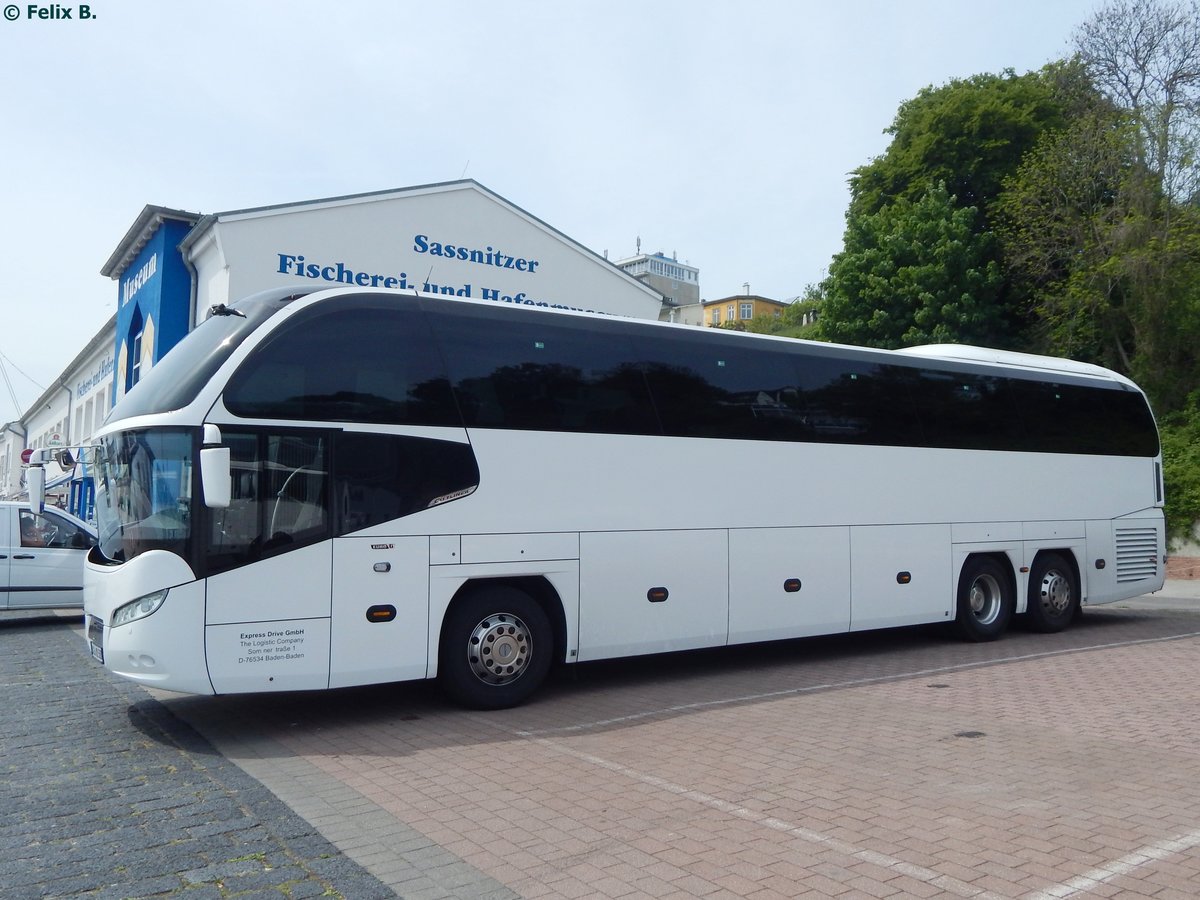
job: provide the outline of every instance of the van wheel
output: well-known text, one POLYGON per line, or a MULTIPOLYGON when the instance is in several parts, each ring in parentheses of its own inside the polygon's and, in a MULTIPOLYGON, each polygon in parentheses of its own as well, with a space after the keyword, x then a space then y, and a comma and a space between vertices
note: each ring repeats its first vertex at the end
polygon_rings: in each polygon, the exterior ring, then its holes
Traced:
POLYGON ((960 636, 967 640, 980 642, 994 640, 1005 632, 1011 620, 1015 607, 1015 592, 1010 586, 1011 582, 1008 574, 1000 563, 989 557, 974 557, 967 560, 960 575, 957 601, 956 628, 960 636))
POLYGON ((1080 589, 1072 566, 1063 555, 1056 553, 1043 553, 1038 555, 1030 574, 1026 622, 1032 630, 1045 633, 1057 632, 1066 628, 1071 622, 1080 606, 1080 589))
POLYGON ((438 677, 443 690, 457 702, 475 709, 500 709, 519 705, 543 683, 550 667, 553 643, 549 619, 538 603, 522 591, 500 584, 468 595, 453 606, 445 622, 440 643, 438 677))

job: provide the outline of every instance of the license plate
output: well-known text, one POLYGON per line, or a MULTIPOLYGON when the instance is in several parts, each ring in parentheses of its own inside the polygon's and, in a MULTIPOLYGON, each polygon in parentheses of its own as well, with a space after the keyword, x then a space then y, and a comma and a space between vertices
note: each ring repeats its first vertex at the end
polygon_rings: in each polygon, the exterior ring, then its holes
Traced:
POLYGON ((90 617, 88 623, 87 636, 90 652, 93 658, 100 663, 104 663, 103 640, 103 633, 104 627, 102 621, 95 617, 90 617))

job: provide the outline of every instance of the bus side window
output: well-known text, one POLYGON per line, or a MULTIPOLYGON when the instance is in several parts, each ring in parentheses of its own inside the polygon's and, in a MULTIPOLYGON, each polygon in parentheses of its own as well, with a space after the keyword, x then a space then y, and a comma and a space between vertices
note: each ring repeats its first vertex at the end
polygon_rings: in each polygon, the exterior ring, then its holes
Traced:
POLYGON ((328 491, 329 436, 323 432, 227 433, 223 436, 232 456, 232 496, 229 508, 211 511, 211 533, 208 562, 210 572, 220 571, 258 559, 284 548, 302 545, 326 538, 330 535, 330 513, 328 491))
POLYGON ((762 440, 808 440, 799 400, 793 354, 750 345, 734 336, 715 341, 712 335, 673 335, 670 341, 637 340, 647 380, 667 435, 762 440))
POLYGON ((333 307, 300 312, 259 345, 231 379, 224 392, 224 405, 238 417, 422 425, 461 425, 446 376, 421 310, 403 306, 388 298, 349 298, 333 307))
POLYGON ((1095 454, 1120 453, 1119 449, 1112 446, 1114 433, 1105 399, 1112 391, 1082 385, 1011 379, 1025 428, 1026 446, 1020 448, 1038 452, 1095 454))
POLYGON ((583 329, 571 321, 558 321, 546 316, 525 317, 518 311, 464 307, 438 310, 434 326, 466 425, 473 427, 596 433, 659 434, 659 426, 645 383, 636 364, 633 345, 622 323, 596 322, 583 329))
POLYGON ((915 373, 914 390, 927 446, 964 449, 1020 450, 1025 441, 1022 425, 1012 398, 1008 379, 965 372, 952 372, 923 369, 915 373))
POLYGON ((334 465, 333 488, 337 520, 334 526, 337 534, 341 535, 409 515, 469 494, 479 484, 479 470, 470 444, 408 436, 357 432, 341 432, 334 436, 334 465))
POLYGON ((823 355, 797 355, 796 360, 805 413, 816 435, 813 439, 824 442, 900 446, 920 446, 923 442, 923 433, 912 398, 909 369, 862 359, 848 359, 823 355))

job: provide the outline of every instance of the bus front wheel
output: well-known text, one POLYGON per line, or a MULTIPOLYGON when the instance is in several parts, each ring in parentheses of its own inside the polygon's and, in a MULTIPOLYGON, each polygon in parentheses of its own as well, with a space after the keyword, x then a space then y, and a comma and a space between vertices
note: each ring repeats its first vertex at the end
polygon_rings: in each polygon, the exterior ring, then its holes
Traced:
POLYGON ((989 557, 972 557, 967 560, 960 575, 955 625, 960 636, 970 641, 990 641, 1000 637, 1009 626, 1015 607, 1015 594, 1009 575, 1000 563, 989 557))
POLYGON ((539 604, 526 593, 508 585, 497 585, 466 595, 452 607, 445 622, 440 643, 438 678, 444 691, 462 705, 479 709, 500 709, 515 706, 527 699, 543 682, 550 667, 553 642, 549 619, 539 604))
POLYGON ((1060 632, 1069 625, 1080 605, 1080 591, 1074 569, 1065 557, 1057 553, 1041 553, 1037 557, 1030 573, 1026 622, 1032 630, 1045 633, 1060 632))

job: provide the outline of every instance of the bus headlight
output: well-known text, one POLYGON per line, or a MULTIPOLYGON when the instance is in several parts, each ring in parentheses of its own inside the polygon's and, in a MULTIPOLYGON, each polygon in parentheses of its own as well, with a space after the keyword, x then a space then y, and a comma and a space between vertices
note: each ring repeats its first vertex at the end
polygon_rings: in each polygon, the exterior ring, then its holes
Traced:
POLYGON ((138 598, 117 608, 114 612, 109 627, 115 627, 126 624, 151 615, 160 608, 168 593, 166 589, 138 598))

